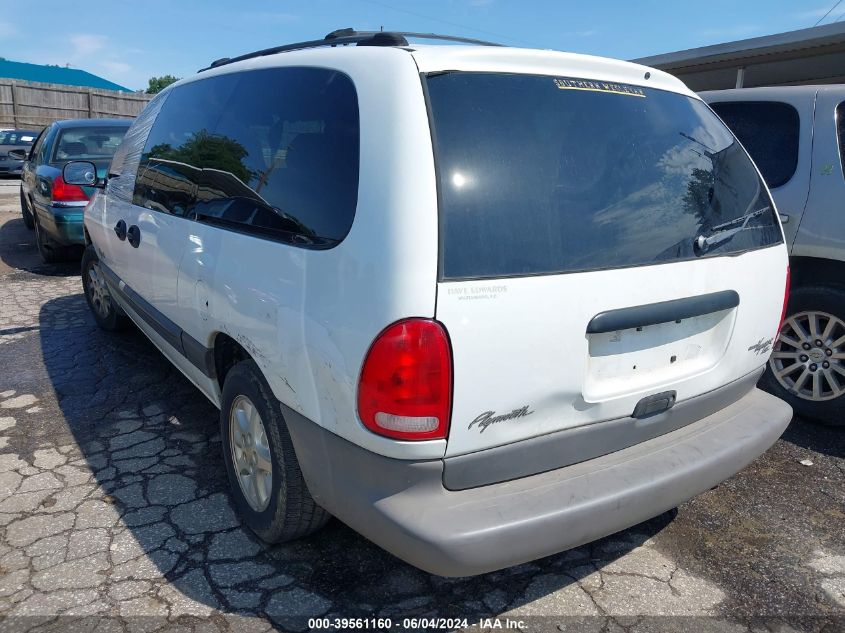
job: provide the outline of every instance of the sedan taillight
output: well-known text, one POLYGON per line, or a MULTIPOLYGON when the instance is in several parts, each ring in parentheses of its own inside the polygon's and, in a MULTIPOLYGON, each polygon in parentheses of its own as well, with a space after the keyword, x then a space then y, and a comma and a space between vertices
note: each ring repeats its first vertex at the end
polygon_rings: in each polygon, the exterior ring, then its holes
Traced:
POLYGON ((51 198, 52 202, 71 202, 88 201, 88 197, 82 189, 82 188, 76 185, 66 184, 61 175, 59 175, 53 180, 51 198))

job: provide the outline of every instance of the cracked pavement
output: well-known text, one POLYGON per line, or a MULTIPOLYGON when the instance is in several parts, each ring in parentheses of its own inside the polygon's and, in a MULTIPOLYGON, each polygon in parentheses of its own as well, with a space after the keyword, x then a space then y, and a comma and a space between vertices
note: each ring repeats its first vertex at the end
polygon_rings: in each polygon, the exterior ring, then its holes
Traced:
POLYGON ((136 330, 111 335, 97 329, 82 296, 77 263, 48 266, 38 260, 32 233, 24 228, 17 206, 17 183, 0 182, 0 631, 112 631, 253 631, 306 629, 308 617, 414 617, 433 616, 479 618, 500 616, 522 621, 524 630, 667 631, 843 631, 845 625, 845 431, 795 421, 773 449, 731 480, 672 512, 598 542, 535 562, 470 579, 445 579, 426 574, 395 559, 335 520, 311 538, 268 548, 242 527, 230 504, 221 454, 217 410, 136 330))

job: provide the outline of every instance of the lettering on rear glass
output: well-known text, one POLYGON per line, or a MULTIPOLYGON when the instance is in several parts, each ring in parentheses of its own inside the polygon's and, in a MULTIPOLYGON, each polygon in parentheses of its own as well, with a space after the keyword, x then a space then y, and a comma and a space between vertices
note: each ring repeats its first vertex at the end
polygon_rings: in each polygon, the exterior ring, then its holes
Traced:
POLYGON ((530 405, 527 405, 514 410, 507 414, 496 416, 495 411, 487 411, 479 415, 469 424, 468 429, 472 429, 475 425, 479 429, 479 433, 483 433, 489 426, 502 422, 509 421, 525 417, 534 413, 534 411, 529 411, 530 405))
POLYGON ((645 98, 646 94, 642 88, 632 85, 609 82, 570 78, 555 78, 554 82, 557 88, 563 90, 576 90, 611 93, 626 96, 645 98))

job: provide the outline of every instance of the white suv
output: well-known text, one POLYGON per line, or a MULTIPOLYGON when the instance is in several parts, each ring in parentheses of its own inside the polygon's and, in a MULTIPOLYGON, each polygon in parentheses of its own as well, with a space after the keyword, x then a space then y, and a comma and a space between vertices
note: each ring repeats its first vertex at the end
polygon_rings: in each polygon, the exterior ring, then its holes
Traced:
POLYGON ((477 574, 559 552, 646 520, 725 480, 767 449, 790 422, 790 406, 755 388, 783 315, 788 262, 781 226, 767 189, 745 151, 707 106, 674 77, 633 64, 557 52, 476 45, 424 46, 410 45, 403 34, 342 31, 327 38, 221 61, 160 93, 132 125, 103 183, 85 162, 66 166, 65 181, 102 187, 85 212, 84 291, 98 323, 106 329, 118 328, 128 316, 219 409, 225 459, 235 502, 246 524, 268 542, 300 537, 323 525, 330 513, 400 558, 441 576, 477 574))

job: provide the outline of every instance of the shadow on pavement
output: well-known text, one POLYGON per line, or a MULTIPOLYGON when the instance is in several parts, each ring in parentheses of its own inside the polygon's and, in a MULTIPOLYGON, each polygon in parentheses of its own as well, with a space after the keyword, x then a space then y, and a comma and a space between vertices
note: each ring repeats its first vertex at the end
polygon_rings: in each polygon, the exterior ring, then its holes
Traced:
MULTIPOLYGON (((206 615, 212 610, 270 616, 290 628, 302 628, 308 616, 491 616, 542 598, 571 586, 577 591, 577 582, 642 544, 674 519, 674 511, 594 544, 514 568, 474 578, 448 579, 428 575, 394 558, 336 520, 312 537, 286 544, 267 547, 241 526, 230 505, 218 431, 218 411, 134 328, 114 335, 98 330, 89 314, 82 325, 54 328, 56 314, 88 310, 82 294, 56 298, 42 305, 39 339, 47 386, 53 390, 64 423, 81 451, 80 463, 91 469, 98 489, 75 507, 75 529, 98 527, 109 529, 109 583, 166 578, 155 598, 169 605, 171 614, 206 615)), ((34 352, 14 347, 34 344, 35 336, 4 345, 0 360, 34 352)))
POLYGON ((19 216, 0 224, 0 261, 11 269, 20 271, 24 271, 41 276, 60 277, 79 275, 80 264, 78 259, 55 264, 45 264, 40 259, 35 241, 35 233, 24 225, 23 218, 19 216))
POLYGON ((827 426, 816 422, 803 420, 795 418, 782 436, 783 440, 812 451, 838 458, 845 458, 845 426, 827 426))

